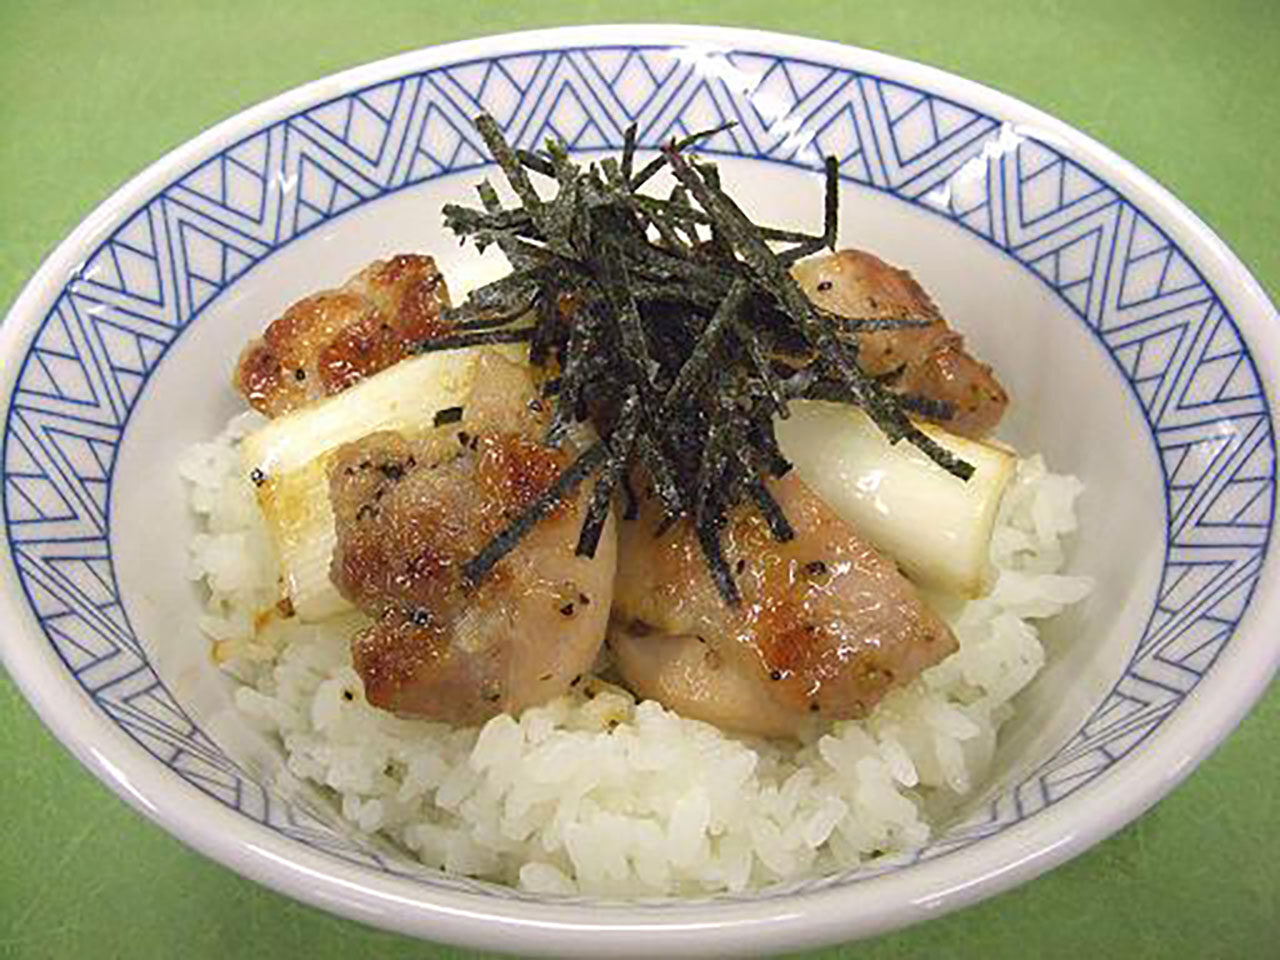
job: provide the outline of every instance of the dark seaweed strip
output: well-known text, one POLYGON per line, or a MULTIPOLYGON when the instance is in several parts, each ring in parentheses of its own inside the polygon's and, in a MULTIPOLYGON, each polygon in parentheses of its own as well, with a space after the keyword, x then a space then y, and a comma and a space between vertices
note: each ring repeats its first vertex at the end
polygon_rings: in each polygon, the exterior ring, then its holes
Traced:
MULTIPOLYGON (((500 199, 495 189, 486 178, 476 185, 477 192, 486 211, 492 214, 501 212, 502 208, 500 199)), ((520 211, 522 214, 526 211, 520 211)))
POLYGON ((711 423, 709 434, 699 467, 696 483, 697 494, 694 506, 694 521, 700 527, 717 520, 720 515, 718 491, 729 461, 734 433, 731 423, 727 418, 715 418, 711 423))
POLYGON ((436 412, 433 419, 433 426, 439 427, 443 425, 455 423, 461 420, 463 413, 463 407, 459 406, 450 406, 452 407, 442 408, 436 412))
POLYGON ((558 270, 582 273, 581 265, 571 252, 567 254, 556 251, 547 246, 524 239, 510 232, 496 231, 484 229, 471 235, 478 245, 494 243, 498 245, 518 269, 528 269, 538 265, 558 270))
MULTIPOLYGON (((477 249, 483 253, 487 242, 495 242, 516 270, 523 270, 536 261, 516 247, 514 239, 497 236, 486 241, 476 240, 477 249)), ((490 214, 502 213, 502 205, 496 190, 486 178, 476 185, 476 191, 486 212, 490 214)))
POLYGON ((970 464, 957 456, 935 441, 908 420, 908 430, 904 438, 924 453, 935 463, 959 479, 968 481, 976 469, 970 464))
POLYGON ((875 419, 873 409, 881 409, 884 422, 877 420, 877 424, 893 444, 905 439, 916 447, 938 465, 961 480, 968 480, 974 472, 973 466, 955 455, 922 432, 908 417, 897 400, 897 395, 891 393, 882 385, 873 381, 871 385, 871 391, 875 400, 875 405, 866 407, 867 411, 875 419))
POLYGON ((605 157, 599 161, 598 168, 603 177, 603 181, 609 188, 608 200, 613 201, 618 200, 622 194, 630 193, 620 165, 614 157, 605 157))
POLYGON ((575 555, 594 557, 604 525, 607 519, 614 489, 627 468, 639 422, 640 405, 638 392, 632 390, 623 407, 618 424, 607 439, 609 457, 597 480, 575 550, 575 555))
POLYGON ((572 180, 562 186, 556 198, 547 208, 546 221, 547 241, 548 249, 567 258, 576 258, 579 252, 572 242, 571 235, 575 219, 578 213, 576 200, 579 192, 577 180, 572 180))
POLYGON ((527 176, 524 166, 516 152, 508 145, 496 120, 488 114, 479 114, 473 122, 489 150, 535 223, 539 220, 543 207, 543 201, 527 176))
POLYGON ((772 415, 767 411, 755 418, 748 432, 752 448, 762 466, 772 477, 779 478, 791 471, 792 465, 783 455, 777 440, 772 415))
POLYGON ((516 299, 527 300, 540 289, 545 282, 549 272, 546 268, 535 267, 529 269, 516 271, 472 290, 468 297, 468 302, 478 309, 493 307, 501 308, 516 299))
POLYGON ((662 403, 663 416, 678 408, 690 392, 696 390, 708 369, 725 328, 737 317, 746 301, 749 290, 748 283, 740 280, 734 283, 700 336, 692 352, 681 368, 675 381, 669 389, 662 403))
POLYGON ((684 239, 679 236, 676 229, 676 223, 661 205, 647 207, 636 202, 639 198, 633 196, 629 197, 632 207, 652 224, 657 231, 664 246, 673 251, 684 252, 688 247, 684 239))
MULTIPOLYGON (((784 541, 794 538, 794 532, 778 504, 757 478, 750 476, 750 469, 739 444, 740 437, 736 422, 724 418, 712 424, 706 452, 701 463, 698 478, 698 499, 694 514, 694 524, 699 543, 718 591, 729 606, 739 606, 741 598, 736 582, 724 558, 720 532, 726 523, 725 504, 720 495, 721 491, 739 486, 730 476, 732 466, 740 465, 744 471, 748 493, 756 503, 776 539, 784 541)), ((722 397, 721 406, 726 409, 733 404, 722 397)))
POLYGON ((628 273, 620 250, 615 243, 609 241, 603 244, 597 264, 599 271, 599 282, 612 310, 615 324, 620 334, 624 361, 631 369, 633 382, 638 386, 642 397, 656 402, 658 387, 656 380, 658 365, 651 356, 645 336, 643 325, 635 299, 631 293, 628 273))
POLYGON ((533 327, 518 328, 445 335, 421 341, 416 346, 416 353, 428 353, 479 346, 528 342, 533 338, 533 327))
POLYGON ((629 186, 631 185, 638 129, 637 124, 633 122, 625 129, 620 169, 623 178, 629 186))
POLYGON ((536 306, 536 301, 510 311, 478 313, 468 310, 465 305, 455 313, 446 314, 446 318, 454 320, 452 330, 459 333, 468 333, 506 328, 511 322, 523 316, 536 306), (456 319, 458 315, 467 318, 460 321, 456 319))
POLYGON ((671 198, 649 197, 639 193, 632 193, 632 200, 644 208, 647 215, 654 216, 664 216, 673 226, 682 229, 689 241, 685 246, 696 247, 702 241, 697 232, 699 227, 710 227, 710 218, 704 212, 689 205, 689 192, 678 183, 671 190, 671 198))
POLYGON ((749 321, 739 315, 734 318, 733 329, 744 348, 762 383, 771 403, 778 415, 784 419, 789 418, 790 412, 781 385, 772 368, 772 364, 766 355, 758 334, 749 321))
MULTIPOLYGON (((589 173, 579 178, 578 185, 578 194, 583 206, 579 216, 575 219, 573 240, 583 259, 589 260, 598 243, 598 230, 594 214, 602 204, 602 199, 606 190, 598 169, 594 165, 589 173)), ((580 284, 576 287, 579 292, 585 292, 588 286, 580 284)))
POLYGON ((720 523, 696 525, 697 538, 714 583, 721 595, 730 606, 737 607, 741 602, 741 595, 725 560, 720 539, 720 523))
POLYGON ((663 154, 651 161, 634 176, 631 181, 631 190, 636 190, 662 169, 667 163, 665 155, 668 150, 679 152, 686 150, 703 140, 711 138, 718 134, 736 126, 736 121, 729 121, 717 127, 691 134, 680 140, 676 141, 663 148, 663 154))
POLYGON ((726 291, 732 282, 740 275, 738 271, 684 258, 649 243, 646 238, 626 235, 614 238, 631 260, 631 274, 657 280, 680 280, 726 291))
POLYGON ((567 149, 563 143, 549 137, 545 144, 546 156, 550 163, 559 186, 563 187, 580 177, 580 172, 576 164, 571 161, 567 149))
POLYGON ((547 150, 559 188, 558 194, 548 206, 543 226, 549 248, 567 257, 573 257, 582 252, 575 249, 572 237, 575 219, 579 212, 579 197, 580 179, 577 167, 570 161, 566 149, 553 141, 548 141, 547 150))
POLYGON ((617 190, 609 185, 604 168, 610 158, 606 158, 599 163, 594 163, 589 167, 588 172, 583 178, 582 198, 584 206, 587 211, 594 211, 602 207, 612 207, 617 205, 617 190))
MULTIPOLYGON (((553 344, 556 338, 560 324, 560 288, 556 280, 550 280, 540 291, 535 305, 537 320, 530 346, 530 361, 533 366, 541 368, 546 365, 553 344)), ((544 395, 551 395, 545 393, 548 384, 544 384, 544 395)))
MULTIPOLYGON (((709 226, 712 220, 702 212, 694 207, 668 200, 641 194, 633 194, 633 201, 648 211, 661 212, 674 222, 685 224, 696 224, 709 226)), ((681 185, 677 184, 672 193, 683 189, 681 185)))
POLYGON ((620 474, 625 465, 625 461, 620 459, 611 459, 600 472, 591 499, 575 550, 575 555, 594 558, 612 500, 612 495, 620 474))
POLYGON ((502 558, 518 545, 523 536, 558 505, 573 494, 581 483, 603 463, 607 456, 607 447, 601 442, 596 442, 566 469, 561 472, 552 486, 501 531, 473 558, 462 567, 462 575, 470 585, 478 584, 502 558))
MULTIPOLYGON (((733 246, 726 235, 721 221, 713 216, 710 223, 711 237, 710 244, 713 250, 722 260, 732 260, 734 256, 733 246)), ((695 163, 693 165, 711 190, 716 191, 720 190, 720 181, 718 169, 713 163, 695 163)))
POLYGON ((534 151, 523 149, 517 149, 516 154, 522 164, 529 169, 544 176, 551 177, 555 176, 554 168, 550 161, 534 151))
POLYGON ((674 229, 679 221, 664 202, 654 198, 638 195, 632 192, 626 179, 616 162, 611 162, 611 157, 601 161, 601 167, 618 203, 631 209, 644 224, 650 224, 658 231, 661 242, 671 251, 682 253, 687 250, 687 245, 674 229))
POLYGON ((667 301, 690 302, 700 307, 713 309, 725 298, 714 290, 698 287, 693 287, 677 282, 667 282, 633 278, 630 284, 632 295, 638 303, 653 301, 667 301))
POLYGON ((626 521, 633 521, 637 518, 639 511, 639 501, 632 484, 629 470, 623 469, 620 478, 620 485, 622 490, 624 503, 622 518, 626 521))
POLYGON ((582 386, 582 369, 594 319, 593 312, 589 305, 585 305, 576 310, 567 342, 559 359, 561 368, 560 388, 556 398, 556 405, 543 442, 550 446, 558 446, 570 424, 576 419, 576 412, 582 386))
MULTIPOLYGON (((945 421, 955 413, 949 404, 914 394, 894 392, 892 397, 897 406, 897 435, 885 431, 892 443, 906 439, 944 469, 963 480, 969 479, 975 470, 972 466, 927 436, 906 417, 904 410, 918 411, 921 415, 945 421)), ((799 393, 789 391, 792 396, 850 404, 850 398, 844 383, 823 379, 815 379, 803 386, 799 393)), ((875 383, 878 392, 886 392, 881 384, 875 383)))
POLYGON ((685 231, 688 247, 697 247, 701 240, 697 228, 698 216, 700 212, 695 210, 689 203, 687 190, 677 182, 672 189, 666 206, 673 212, 673 219, 676 224, 685 231))
POLYGON ((927 419, 944 422, 953 418, 955 411, 952 404, 915 393, 899 391, 895 391, 895 397, 903 409, 927 419))
POLYGON ((670 460, 658 441, 654 439, 646 428, 637 432, 636 446, 647 469, 655 492, 662 501, 666 520, 673 521, 679 517, 685 509, 685 501, 680 491, 670 460))
POLYGON ((467 236, 479 230, 526 230, 532 227, 532 218, 524 210, 509 210, 481 211, 455 204, 446 204, 442 209, 445 226, 458 236, 467 236))
POLYGON ((528 271, 515 272, 471 292, 463 305, 442 311, 442 317, 458 330, 478 330, 504 325, 528 313, 534 306, 540 290, 545 281, 546 270, 536 269, 528 271))
MULTIPOLYGON (((748 492, 768 525, 773 536, 778 542, 786 542, 795 538, 795 532, 780 505, 760 479, 756 477, 749 480, 747 484, 748 492)), ((749 469, 749 465, 744 464, 744 469, 749 469)))
MULTIPOLYGON (((673 188, 669 199, 636 194, 634 199, 647 209, 661 210, 674 221, 683 224, 693 224, 711 226, 715 220, 710 215, 688 204, 688 192, 682 184, 677 183, 673 188)), ((771 242, 782 242, 813 245, 815 253, 827 245, 825 236, 814 235, 803 232, 769 227, 758 227, 761 236, 771 242)))
POLYGON ((823 237, 827 248, 834 252, 837 239, 838 225, 839 193, 839 163, 836 157, 828 155, 825 159, 824 226, 823 237))
POLYGON ((780 263, 789 266, 807 257, 817 253, 826 247, 826 241, 822 238, 808 238, 788 250, 778 252, 776 255, 780 263))
POLYGON ((759 227, 760 233, 765 240, 773 242, 806 243, 822 239, 808 233, 767 227, 759 227))
POLYGON ((666 153, 675 176, 685 185, 704 208, 715 217, 739 255, 761 283, 777 298, 781 307, 798 322, 806 336, 824 359, 833 365, 855 390, 862 384, 860 374, 841 349, 831 330, 821 322, 809 300, 739 207, 712 182, 707 179, 705 168, 696 168, 677 153, 667 149, 666 153))

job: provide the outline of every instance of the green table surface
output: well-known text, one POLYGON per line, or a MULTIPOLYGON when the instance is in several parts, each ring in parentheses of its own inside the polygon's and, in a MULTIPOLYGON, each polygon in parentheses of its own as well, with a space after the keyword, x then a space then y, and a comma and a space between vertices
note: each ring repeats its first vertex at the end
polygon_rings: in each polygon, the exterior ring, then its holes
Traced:
MULTIPOLYGON (((9 303, 51 248, 115 187, 166 151, 241 108, 332 71, 434 43, 518 29, 577 23, 640 20, 737 25, 799 33, 855 44, 929 63, 1014 94, 1091 134, 1162 181, 1220 233, 1275 298, 1280 289, 1280 193, 1275 180, 1280 134, 1276 41, 1280 41, 1280 4, 1263 0, 1023 0, 1017 3, 831 0, 611 3, 480 0, 453 3, 278 0, 274 2, 0 2, 0 304, 9 303)), ((0 811, 0 957, 309 956, 462 957, 467 951, 417 942, 331 917, 262 888, 199 856, 131 811, 55 743, 6 677, 0 674, 0 811)), ((965 911, 872 941, 829 948, 813 957, 1204 957, 1280 957, 1280 764, 1280 692, 1274 686, 1235 733, 1171 796, 1119 834, 1045 877, 965 911)))

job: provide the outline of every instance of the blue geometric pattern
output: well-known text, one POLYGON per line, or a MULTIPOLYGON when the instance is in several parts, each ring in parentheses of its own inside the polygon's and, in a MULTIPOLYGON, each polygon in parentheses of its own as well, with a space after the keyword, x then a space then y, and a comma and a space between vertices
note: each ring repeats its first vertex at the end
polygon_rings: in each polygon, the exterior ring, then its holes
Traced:
POLYGON ((1166 555, 1157 602, 1122 679, 1067 745, 974 817, 920 851, 860 871, 780 888, 779 894, 850 882, 958 850, 1036 814, 1092 781, 1156 730, 1196 686, 1231 639, 1259 576, 1273 521, 1275 450, 1266 399, 1246 343, 1222 303, 1181 249, 1127 197, 1057 151, 959 103, 877 77, 828 65, 744 51, 692 60, 669 48, 604 47, 537 51, 463 63, 399 78, 319 105, 259 130, 161 190, 106 240, 56 298, 22 363, 3 435, 3 502, 10 546, 26 595, 50 642, 89 697, 144 749, 208 795, 287 836, 335 856, 460 890, 496 891, 491 886, 408 866, 366 840, 347 835, 307 803, 271 795, 233 762, 182 710, 151 668, 129 621, 112 568, 109 515, 113 464, 132 409, 167 349, 209 304, 249 269, 317 225, 391 191, 489 162, 469 118, 487 109, 519 146, 534 146, 553 135, 581 150, 621 146, 625 126, 637 122, 643 146, 733 119, 738 125, 709 141, 709 151, 811 168, 834 153, 844 180, 886 193, 967 228, 1037 275, 1100 340, 1131 387, 1162 457, 1167 503, 1166 555))

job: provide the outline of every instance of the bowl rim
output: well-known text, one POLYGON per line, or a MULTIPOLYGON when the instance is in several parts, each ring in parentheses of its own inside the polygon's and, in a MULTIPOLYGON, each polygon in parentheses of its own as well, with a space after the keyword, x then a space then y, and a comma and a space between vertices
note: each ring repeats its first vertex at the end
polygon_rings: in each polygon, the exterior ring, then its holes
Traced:
MULTIPOLYGON (((133 807, 202 853, 279 892, 356 920, 420 937, 485 949, 594 956, 608 935, 632 955, 756 953, 808 947, 880 933, 958 908, 1024 882, 1076 855, 1137 817, 1179 783, 1229 733, 1266 688, 1280 664, 1280 635, 1269 641, 1261 625, 1280 621, 1280 587, 1270 544, 1252 598, 1236 632, 1253 642, 1235 643, 1138 752, 1118 761, 1108 774, 1022 823, 947 857, 837 888, 743 902, 674 903, 670 910, 509 900, 435 888, 328 857, 249 821, 176 777, 110 723, 74 682, 47 643, 26 604, 11 560, 4 565, 0 620, 6 628, 0 646, 6 668, 42 720, 78 759, 133 807)), ((348 69, 286 91, 226 119, 161 157, 109 196, 50 253, 13 303, 0 327, 0 358, 16 355, 42 314, 35 308, 74 274, 82 252, 93 248, 138 204, 217 150, 300 110, 381 81, 461 61, 548 48, 651 44, 747 49, 847 66, 957 98, 1007 122, 1034 127, 1036 136, 1070 159, 1085 158, 1143 210, 1158 210, 1171 241, 1198 254, 1195 263, 1245 334, 1262 382, 1280 382, 1280 344, 1275 309, 1259 284, 1212 230, 1155 180, 1078 130, 1004 93, 933 67, 858 47, 775 32, 674 24, 619 24, 522 31, 428 47, 348 69)), ((17 371, 4 369, 2 397, 9 397, 17 371)))

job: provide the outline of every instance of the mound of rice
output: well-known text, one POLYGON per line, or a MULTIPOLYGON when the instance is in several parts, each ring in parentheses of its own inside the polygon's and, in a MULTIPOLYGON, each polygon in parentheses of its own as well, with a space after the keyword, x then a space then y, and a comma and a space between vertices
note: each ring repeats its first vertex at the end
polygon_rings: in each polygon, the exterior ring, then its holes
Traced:
POLYGON ((249 482, 241 475, 236 444, 256 423, 249 414, 235 419, 216 441, 194 447, 179 465, 202 529, 192 544, 191 576, 208 588, 202 623, 220 663, 240 680, 235 703, 250 722, 281 740, 291 773, 329 789, 346 819, 363 831, 381 832, 430 866, 548 893, 626 896, 734 891, 853 866, 876 856, 918 847, 930 838, 929 812, 979 785, 990 763, 999 727, 1013 714, 1010 700, 1036 676, 1045 659, 1034 623, 1085 597, 1091 587, 1085 578, 1061 576, 1064 538, 1075 529, 1076 478, 1051 474, 1038 456, 1022 460, 1004 502, 991 547, 992 584, 985 596, 963 603, 936 601, 960 640, 958 652, 885 700, 866 721, 839 723, 811 743, 781 743, 735 738, 601 681, 516 718, 500 715, 478 729, 399 719, 368 706, 347 650, 355 615, 311 625, 269 614, 278 599, 278 569, 249 482))

